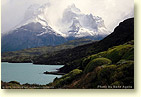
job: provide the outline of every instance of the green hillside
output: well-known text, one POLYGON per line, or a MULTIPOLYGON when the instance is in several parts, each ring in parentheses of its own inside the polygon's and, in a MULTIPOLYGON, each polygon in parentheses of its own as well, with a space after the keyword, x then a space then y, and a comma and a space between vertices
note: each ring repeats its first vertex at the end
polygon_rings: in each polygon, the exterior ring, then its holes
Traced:
POLYGON ((126 43, 123 45, 115 46, 111 48, 110 48, 106 51, 95 54, 82 59, 81 62, 80 66, 76 67, 78 68, 71 71, 67 74, 65 75, 61 78, 55 79, 53 83, 50 83, 50 86, 52 86, 55 88, 78 88, 76 89, 81 88, 105 88, 101 86, 110 86, 113 88, 117 87, 118 86, 122 86, 118 88, 127 88, 127 87, 122 87, 124 86, 128 86, 129 89, 130 88, 134 88, 134 41, 129 41, 131 42, 126 43), (100 86, 97 85, 102 85, 100 86))

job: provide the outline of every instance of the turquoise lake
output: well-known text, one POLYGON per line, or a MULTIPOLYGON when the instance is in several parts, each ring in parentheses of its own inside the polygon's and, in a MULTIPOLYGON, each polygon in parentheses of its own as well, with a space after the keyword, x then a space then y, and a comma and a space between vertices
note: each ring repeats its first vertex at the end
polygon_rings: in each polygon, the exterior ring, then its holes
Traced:
POLYGON ((34 65, 31 63, 12 63, 2 62, 1 65, 1 80, 5 82, 13 81, 17 81, 21 83, 22 84, 28 83, 31 84, 38 84, 43 85, 47 84, 51 82, 57 77, 58 77, 58 78, 62 76, 60 75, 55 75, 47 74, 43 74, 43 72, 47 71, 51 72, 52 71, 58 71, 55 69, 58 69, 64 66, 62 65, 34 65))

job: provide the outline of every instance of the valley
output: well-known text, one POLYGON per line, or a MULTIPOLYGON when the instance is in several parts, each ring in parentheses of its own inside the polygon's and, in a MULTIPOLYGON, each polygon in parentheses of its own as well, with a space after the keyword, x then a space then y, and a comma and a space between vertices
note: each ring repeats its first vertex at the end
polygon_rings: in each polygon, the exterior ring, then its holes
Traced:
POLYGON ((8 52, 3 52, 2 55, 2 62, 18 63, 31 63, 33 59, 37 57, 38 56, 49 56, 49 55, 54 53, 54 54, 58 51, 68 49, 75 48, 73 47, 79 46, 90 43, 95 42, 96 42, 96 41, 88 39, 80 38, 81 39, 72 40, 60 45, 54 46, 47 46, 32 48, 22 50, 18 51, 8 52))

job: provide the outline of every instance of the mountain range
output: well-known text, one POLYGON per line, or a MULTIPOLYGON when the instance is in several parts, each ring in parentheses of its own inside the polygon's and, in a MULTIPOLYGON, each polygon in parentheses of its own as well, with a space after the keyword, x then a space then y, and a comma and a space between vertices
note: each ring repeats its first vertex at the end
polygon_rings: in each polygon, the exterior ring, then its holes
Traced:
POLYGON ((8 32, 2 35, 2 52, 13 51, 15 51, 23 49, 31 48, 35 47, 48 46, 50 45, 53 46, 57 45, 62 44, 70 40, 72 40, 80 38, 86 38, 94 40, 100 40, 110 34, 110 33, 106 28, 104 24, 104 20, 101 19, 103 18, 96 16, 91 15, 93 14, 86 14, 82 13, 80 9, 77 8, 74 4, 69 6, 65 9, 61 18, 59 18, 57 24, 58 26, 51 24, 51 20, 48 17, 48 8, 50 7, 49 4, 44 4, 46 5, 38 6, 33 5, 28 8, 25 14, 23 21, 14 28, 8 32))

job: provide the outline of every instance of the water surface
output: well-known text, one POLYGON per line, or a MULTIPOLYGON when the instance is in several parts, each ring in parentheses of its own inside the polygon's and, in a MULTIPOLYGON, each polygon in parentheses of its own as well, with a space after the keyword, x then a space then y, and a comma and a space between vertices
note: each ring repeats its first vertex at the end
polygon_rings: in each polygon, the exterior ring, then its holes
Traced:
POLYGON ((43 85, 47 84, 51 82, 57 77, 58 77, 58 78, 62 76, 60 75, 55 75, 47 74, 43 74, 43 72, 47 71, 51 72, 49 71, 56 71, 56 69, 58 69, 64 66, 62 65, 34 65, 31 63, 12 63, 2 62, 1 65, 1 80, 5 82, 13 81, 17 81, 21 83, 22 84, 28 83, 31 84, 39 84, 43 85))

